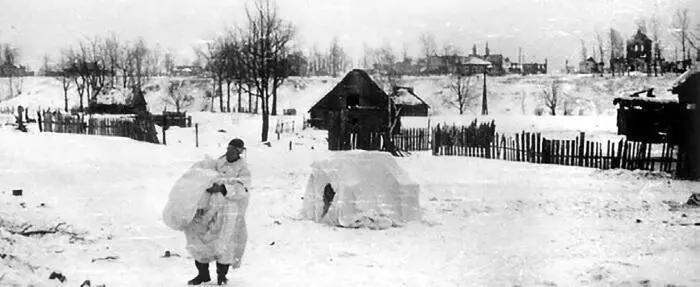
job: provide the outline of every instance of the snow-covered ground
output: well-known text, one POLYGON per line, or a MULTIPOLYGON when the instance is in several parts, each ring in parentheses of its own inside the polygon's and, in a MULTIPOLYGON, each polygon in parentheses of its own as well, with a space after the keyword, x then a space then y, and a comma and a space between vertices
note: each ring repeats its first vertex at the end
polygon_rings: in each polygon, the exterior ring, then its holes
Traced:
MULTIPOLYGON (((421 205, 424 210, 424 220, 388 230, 340 229, 298 219, 311 161, 329 156, 324 147, 325 132, 308 129, 296 135, 289 135, 267 147, 250 139, 247 154, 254 180, 253 196, 248 213, 250 240, 243 267, 229 275, 232 286, 524 286, 635 285, 649 281, 652 287, 668 284, 692 286, 700 284, 699 227, 678 225, 700 221, 700 210, 679 207, 700 184, 670 179, 663 175, 617 170, 610 171, 471 158, 435 157, 423 152, 397 160, 421 186, 421 205)), ((181 286, 196 273, 191 259, 185 250, 184 234, 169 229, 161 222, 161 212, 173 183, 188 166, 206 154, 219 155, 231 134, 229 130, 224 137, 218 130, 235 126, 253 136, 259 131, 254 119, 240 119, 236 125, 212 120, 200 130, 209 143, 198 148, 186 143, 186 133, 171 132, 173 145, 153 145, 122 138, 0 130, 0 216, 3 226, 0 230, 0 285, 54 286, 58 281, 48 279, 52 271, 64 274, 71 286, 87 280, 112 286, 181 286), (27 237, 15 234, 24 223, 33 225, 29 230, 52 227, 64 221, 57 234, 27 237), (10 190, 22 188, 24 196, 14 197, 10 190), (166 250, 180 256, 164 258, 166 250)))
MULTIPOLYGON (((396 160, 420 185, 423 220, 387 230, 343 229, 300 220, 303 194, 313 160, 328 158, 324 131, 310 129, 299 131, 302 116, 279 118, 295 122, 297 133, 283 135, 279 141, 272 132, 270 146, 260 144, 260 118, 250 115, 195 112, 192 121, 199 124, 199 148, 195 148, 195 128, 172 128, 167 131, 168 145, 153 145, 124 138, 63 134, 41 133, 31 124, 28 133, 17 132, 8 126, 0 128, 0 286, 77 286, 85 280, 108 286, 182 286, 196 274, 192 258, 185 251, 184 235, 165 226, 160 217, 171 187, 185 169, 205 155, 221 155, 231 137, 242 137, 249 147, 246 154, 253 176, 253 196, 248 210, 249 242, 242 268, 229 274, 231 286, 700 286, 700 225, 700 209, 682 206, 691 193, 700 190, 700 183, 675 180, 663 174, 620 170, 602 171, 584 168, 455 157, 436 157, 420 152, 396 160), (52 272, 61 272, 69 281, 48 280, 52 272), (19 235, 39 230, 56 231, 46 235, 19 235), (23 196, 12 196, 12 189, 23 189, 23 196), (166 250, 175 256, 164 257, 166 250)), ((496 119, 499 132, 540 131, 566 136, 585 131, 590 138, 614 135, 614 116, 556 117, 496 113, 480 120, 496 119)), ((302 95, 297 101, 282 99, 304 112, 327 87, 314 85, 315 92, 302 95)), ((474 116, 460 117, 450 114, 432 116, 431 125, 441 122, 470 122, 474 116)), ((37 106, 49 106, 44 97, 35 99, 26 94, 11 103, 35 102, 37 106)), ((415 126, 424 126, 420 119, 412 119, 415 126)), ((272 118, 271 132, 278 118, 272 118)), ((326 79, 329 90, 334 83, 326 79)))

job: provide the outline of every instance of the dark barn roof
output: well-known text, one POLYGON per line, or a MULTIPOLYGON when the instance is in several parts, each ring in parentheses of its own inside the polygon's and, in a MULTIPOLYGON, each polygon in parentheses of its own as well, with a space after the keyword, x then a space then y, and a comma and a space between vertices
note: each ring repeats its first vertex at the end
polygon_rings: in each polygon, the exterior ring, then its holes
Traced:
POLYGON ((389 97, 371 78, 365 71, 356 69, 349 72, 335 87, 313 106, 310 110, 320 109, 337 110, 341 109, 341 97, 346 97, 350 95, 359 95, 360 106, 369 106, 385 108, 388 103, 389 97))

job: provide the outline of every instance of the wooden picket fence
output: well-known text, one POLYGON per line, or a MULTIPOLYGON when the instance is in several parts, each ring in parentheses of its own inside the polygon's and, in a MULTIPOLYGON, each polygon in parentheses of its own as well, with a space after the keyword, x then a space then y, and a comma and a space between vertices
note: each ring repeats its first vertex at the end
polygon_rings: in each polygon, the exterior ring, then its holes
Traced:
POLYGON ((296 123, 294 119, 279 119, 276 121, 275 132, 275 133, 279 134, 294 133, 296 129, 295 126, 296 123))
POLYGON ((137 121, 134 115, 108 116, 94 116, 86 119, 82 116, 78 115, 68 115, 57 113, 44 112, 40 118, 38 123, 42 132, 82 134, 105 136, 112 136, 127 137, 135 140, 153 142, 152 135, 147 134, 147 127, 143 126, 148 123, 141 123, 137 121))
POLYGON ((431 149, 431 131, 427 128, 405 128, 401 129, 400 133, 392 135, 392 141, 397 148, 401 151, 426 151, 431 149))
POLYGON ((80 115, 70 115, 58 113, 44 112, 39 115, 38 124, 41 132, 67 133, 80 134, 84 134, 86 130, 87 126, 83 119, 80 115))
POLYGON ((14 107, 0 107, 0 114, 15 114, 16 110, 16 108, 14 107))
POLYGON ((677 146, 666 143, 647 143, 624 140, 600 142, 585 140, 585 133, 581 133, 573 140, 547 139, 539 133, 531 133, 523 132, 514 136, 509 136, 494 134, 492 138, 487 133, 479 135, 450 131, 449 137, 445 139, 444 131, 438 128, 434 131, 444 133, 433 137, 437 138, 444 137, 433 149, 433 154, 439 156, 463 156, 505 160, 511 161, 586 167, 602 169, 608 169, 619 168, 631 170, 635 169, 667 172, 671 173, 675 170, 677 161, 677 146))

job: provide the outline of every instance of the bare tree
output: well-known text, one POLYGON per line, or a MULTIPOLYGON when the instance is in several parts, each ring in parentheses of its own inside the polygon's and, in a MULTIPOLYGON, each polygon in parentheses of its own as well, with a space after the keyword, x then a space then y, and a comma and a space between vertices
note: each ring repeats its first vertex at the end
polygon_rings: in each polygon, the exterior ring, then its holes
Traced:
POLYGON ((363 43, 363 52, 362 67, 365 69, 370 69, 372 65, 371 58, 373 53, 371 48, 365 43, 363 43))
POLYGON ((127 57, 127 65, 129 68, 131 75, 129 75, 130 80, 130 85, 133 89, 138 90, 142 90, 143 85, 146 83, 149 76, 148 71, 148 58, 149 50, 143 38, 138 38, 136 42, 129 49, 129 53, 127 57))
POLYGON ((170 51, 166 51, 164 57, 164 67, 165 71, 164 71, 166 76, 172 76, 172 73, 175 67, 175 64, 176 60, 174 54, 170 51))
POLYGON ((582 39, 580 40, 581 44, 581 53, 582 61, 586 61, 588 58, 588 52, 585 41, 582 39))
POLYGON ((221 57, 223 57, 223 77, 226 83, 227 91, 226 111, 231 113, 230 100, 231 85, 235 82, 238 88, 238 108, 240 112, 241 101, 242 76, 242 65, 240 60, 242 51, 241 46, 241 42, 235 31, 232 31, 224 38, 221 49, 221 57))
POLYGON ((212 80, 212 94, 211 111, 214 111, 214 100, 217 96, 219 99, 219 111, 225 111, 223 105, 223 96, 222 85, 223 85, 226 68, 224 61, 225 61, 224 47, 225 39, 221 38, 214 39, 216 40, 208 42, 204 51, 200 52, 206 60, 205 69, 212 80))
POLYGON ((109 77, 109 84, 112 88, 116 86, 119 67, 120 56, 122 56, 121 51, 122 53, 121 45, 118 38, 115 33, 110 33, 104 41, 103 52, 105 70, 108 71, 109 77))
POLYGON ((58 69, 60 75, 57 79, 61 82, 64 95, 64 110, 67 114, 69 110, 68 107, 68 90, 70 89, 71 85, 74 80, 72 75, 65 70, 70 66, 70 51, 62 51, 61 56, 60 56, 57 64, 58 66, 57 71, 58 69))
POLYGON ((340 45, 337 36, 332 39, 329 49, 328 54, 328 62, 330 70, 330 76, 337 77, 340 72, 344 72, 348 68, 349 62, 348 56, 344 50, 340 45))
POLYGON ((17 95, 21 94, 22 83, 21 78, 15 79, 15 72, 17 71, 17 67, 18 49, 6 43, 1 47, 4 63, 6 65, 12 67, 7 75, 9 83, 9 98, 13 98, 17 95))
POLYGON ((402 75, 400 73, 396 68, 396 56, 391 46, 387 43, 380 48, 374 51, 373 56, 373 60, 375 63, 376 71, 375 80, 380 87, 388 93, 392 92, 394 86, 398 86, 400 84, 402 75))
POLYGON ((267 141, 268 137, 270 108, 269 103, 270 97, 276 94, 276 90, 282 83, 286 75, 280 67, 286 54, 287 45, 294 35, 294 30, 292 24, 284 20, 279 16, 277 7, 268 0, 256 0, 252 8, 246 6, 247 24, 247 30, 243 34, 245 55, 242 62, 249 72, 247 79, 255 88, 262 107, 262 128, 261 135, 262 141, 267 141))
POLYGON ((658 68, 661 57, 662 59, 661 50, 661 45, 662 29, 660 21, 658 15, 653 15, 647 23, 648 25, 648 31, 650 32, 653 43, 653 49, 652 56, 655 76, 659 75, 658 74, 658 68))
POLYGON ((604 72, 604 42, 603 38, 599 32, 596 32, 596 41, 598 45, 598 49, 600 58, 600 63, 598 64, 602 65, 599 67, 600 75, 602 76, 604 72))
POLYGON ((48 54, 44 54, 42 57, 42 66, 40 69, 40 73, 43 75, 47 75, 48 72, 49 74, 50 68, 50 64, 51 60, 49 55, 48 54))
POLYGON ((543 89, 542 98, 547 108, 549 108, 551 115, 556 116, 556 110, 559 103, 561 101, 560 88, 561 83, 560 80, 555 80, 548 86, 543 89))
POLYGON ((180 113, 181 109, 185 109, 189 107, 193 103, 194 97, 190 94, 191 90, 187 88, 189 86, 186 81, 170 80, 168 83, 167 95, 166 102, 175 106, 176 112, 180 113))
MULTIPOLYGON (((621 61, 624 54, 625 43, 624 40, 619 32, 613 28, 611 28, 609 33, 610 47, 610 59, 611 73, 614 77, 616 68, 622 68, 621 66, 622 62, 621 61)), ((623 70, 618 72, 623 73, 623 70)))
POLYGON ((433 34, 427 32, 420 35, 419 40, 421 47, 421 53, 425 58, 426 60, 430 58, 432 56, 436 54, 437 50, 437 46, 435 38, 433 34))
POLYGON ((448 96, 447 103, 451 105, 456 107, 461 115, 464 113, 465 109, 469 107, 478 102, 479 94, 474 92, 477 83, 472 82, 472 76, 464 75, 460 73, 455 73, 451 78, 451 83, 449 87, 452 92, 453 92, 454 96, 448 96))
POLYGON ((673 20, 674 31, 673 36, 680 42, 682 51, 682 60, 685 69, 686 52, 689 36, 690 19, 688 15, 689 10, 686 8, 682 9, 676 9, 673 20))

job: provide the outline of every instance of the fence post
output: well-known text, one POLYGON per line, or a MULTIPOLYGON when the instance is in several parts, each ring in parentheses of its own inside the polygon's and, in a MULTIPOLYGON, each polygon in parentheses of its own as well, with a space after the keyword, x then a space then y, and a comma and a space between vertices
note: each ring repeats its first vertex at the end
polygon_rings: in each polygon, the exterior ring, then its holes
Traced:
POLYGON ((433 133, 432 131, 433 136, 432 139, 432 152, 434 156, 437 156, 438 154, 439 146, 438 148, 440 137, 440 125, 438 124, 435 129, 433 133))
POLYGON ((585 132, 581 132, 579 138, 579 144, 578 148, 579 156, 578 160, 579 166, 584 166, 584 147, 586 143, 585 136, 585 132))
POLYGON ((37 122, 39 129, 40 132, 43 132, 42 119, 41 112, 39 111, 37 111, 37 122))
POLYGON ((167 125, 167 119, 165 110, 163 110, 162 115, 162 132, 163 144, 166 145, 167 145, 166 135, 167 125))
POLYGON ((199 147, 198 134, 198 123, 195 123, 195 137, 196 145, 197 149, 199 147))

